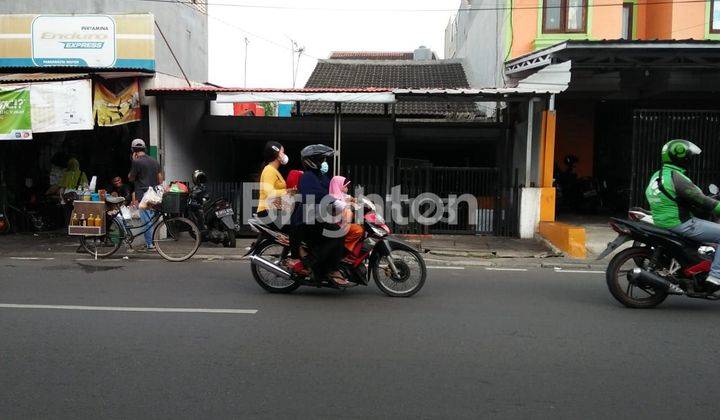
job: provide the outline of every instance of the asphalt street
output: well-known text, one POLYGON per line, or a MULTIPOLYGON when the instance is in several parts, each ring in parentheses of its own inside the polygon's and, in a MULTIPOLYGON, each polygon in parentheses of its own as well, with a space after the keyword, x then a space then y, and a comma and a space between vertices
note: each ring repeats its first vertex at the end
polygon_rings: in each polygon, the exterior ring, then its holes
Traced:
POLYGON ((195 261, 188 263, 128 260, 100 261, 0 259, 0 418, 519 418, 710 418, 717 415, 720 380, 718 365, 720 306, 711 302, 672 297, 656 310, 632 310, 621 307, 608 295, 602 273, 532 268, 526 271, 451 267, 431 268, 425 288, 412 299, 385 298, 374 285, 342 292, 304 288, 290 295, 269 295, 254 283, 246 261, 195 261))

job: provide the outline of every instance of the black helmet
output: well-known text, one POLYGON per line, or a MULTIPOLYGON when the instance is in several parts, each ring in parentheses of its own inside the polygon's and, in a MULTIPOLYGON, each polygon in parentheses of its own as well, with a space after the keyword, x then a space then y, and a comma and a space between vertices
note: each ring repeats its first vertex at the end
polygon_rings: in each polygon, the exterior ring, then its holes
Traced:
POLYGON ((197 169, 199 170, 195 170, 192 176, 192 180, 195 185, 201 184, 205 184, 207 181, 207 177, 204 171, 197 169))
POLYGON ((334 150, 329 146, 321 144, 315 144, 307 146, 301 150, 301 161, 306 168, 315 170, 319 169, 323 161, 334 155, 334 150))
POLYGON ((701 149, 696 145, 688 140, 678 139, 674 139, 666 143, 663 147, 661 153, 663 163, 674 164, 683 168, 687 169, 695 156, 701 155, 701 149))

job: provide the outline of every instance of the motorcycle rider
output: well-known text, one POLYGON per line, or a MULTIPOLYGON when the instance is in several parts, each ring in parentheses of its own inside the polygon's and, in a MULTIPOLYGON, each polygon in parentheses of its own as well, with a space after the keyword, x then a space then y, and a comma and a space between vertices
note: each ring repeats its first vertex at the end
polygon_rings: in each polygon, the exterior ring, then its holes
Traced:
MULTIPOLYGON (((655 225, 669 230, 681 236, 698 242, 709 243, 720 243, 720 225, 695 217, 695 214, 708 213, 715 215, 720 215, 720 201, 706 195, 686 175, 691 164, 701 153, 701 149, 690 141, 681 139, 675 139, 668 142, 662 147, 662 167, 652 175, 650 182, 646 190, 646 197, 650 205, 655 225)), ((720 252, 716 252, 707 281, 713 285, 720 286, 720 252)))
POLYGON ((305 170, 300 180, 298 188, 300 200, 295 207, 290 221, 294 227, 291 236, 291 243, 298 244, 304 240, 312 250, 312 254, 301 255, 303 267, 296 267, 296 271, 302 270, 305 266, 311 268, 317 279, 321 279, 326 276, 338 286, 346 286, 350 284, 336 268, 344 255, 343 236, 329 237, 323 234, 326 231, 334 231, 340 229, 337 225, 322 221, 320 217, 323 213, 320 208, 320 204, 329 194, 329 180, 326 174, 329 169, 327 158, 333 156, 334 151, 331 147, 320 144, 304 147, 301 152, 301 160, 305 170))

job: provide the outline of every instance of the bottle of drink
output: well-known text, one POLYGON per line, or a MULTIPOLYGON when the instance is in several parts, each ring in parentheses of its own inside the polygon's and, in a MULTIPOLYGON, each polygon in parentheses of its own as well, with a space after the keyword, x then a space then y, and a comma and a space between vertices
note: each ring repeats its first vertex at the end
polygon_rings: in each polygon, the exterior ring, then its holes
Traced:
POLYGON ((95 218, 94 214, 91 213, 89 216, 88 222, 88 226, 93 227, 95 226, 95 218))
POLYGON ((83 226, 87 226, 87 220, 84 213, 83 214, 82 213, 79 221, 81 223, 78 225, 83 226))
POLYGON ((100 216, 101 215, 96 215, 95 220, 95 226, 98 227, 102 227, 102 220, 100 216))
POLYGON ((79 221, 78 222, 78 218, 77 213, 73 213, 71 221, 71 226, 77 226, 79 221))

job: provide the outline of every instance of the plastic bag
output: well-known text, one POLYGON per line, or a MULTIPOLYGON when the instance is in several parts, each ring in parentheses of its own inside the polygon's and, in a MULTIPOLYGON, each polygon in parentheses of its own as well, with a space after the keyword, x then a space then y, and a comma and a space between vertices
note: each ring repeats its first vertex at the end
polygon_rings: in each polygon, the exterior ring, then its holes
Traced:
POLYGON ((139 206, 140 209, 145 209, 160 205, 162 201, 162 195, 165 189, 161 186, 153 188, 149 188, 144 194, 139 206))
POLYGON ((130 208, 128 208, 128 207, 124 205, 120 207, 121 214, 123 219, 127 220, 131 220, 132 218, 132 214, 130 208))
POLYGON ((168 190, 169 192, 182 193, 188 193, 189 191, 187 185, 181 182, 176 180, 176 181, 171 182, 170 186, 168 190))

